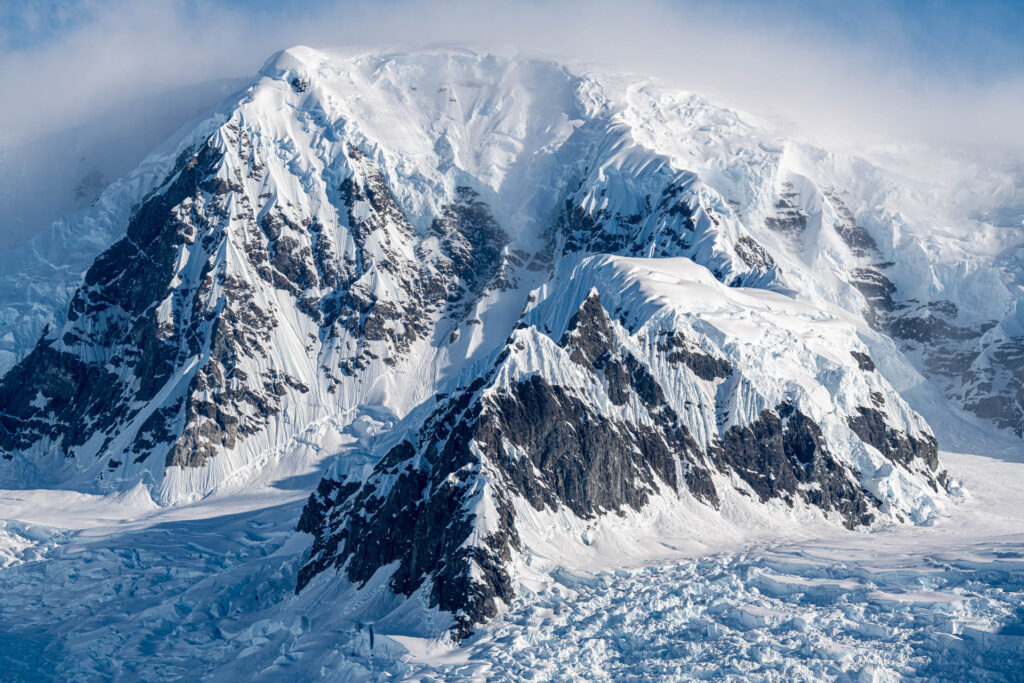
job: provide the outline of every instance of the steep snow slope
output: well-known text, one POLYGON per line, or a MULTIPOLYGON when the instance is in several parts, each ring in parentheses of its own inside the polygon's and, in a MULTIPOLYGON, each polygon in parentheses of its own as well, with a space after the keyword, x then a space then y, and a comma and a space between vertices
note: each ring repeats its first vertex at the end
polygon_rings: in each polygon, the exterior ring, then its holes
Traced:
MULTIPOLYGON (((1020 422, 1019 388, 1014 380, 1020 341, 1021 255, 1024 188, 1020 175, 947 159, 912 149, 871 150, 873 162, 819 149, 745 116, 641 79, 584 71, 576 76, 561 68, 520 59, 520 67, 503 71, 504 58, 449 54, 440 65, 437 55, 349 58, 296 48, 271 61, 254 90, 235 102, 248 108, 250 120, 296 117, 317 137, 351 133, 357 146, 370 140, 379 164, 391 185, 407 218, 423 228, 444 200, 434 188, 467 182, 481 191, 501 225, 514 236, 546 226, 566 184, 588 173, 603 176, 591 190, 616 193, 620 219, 635 216, 656 176, 677 168, 694 174, 728 210, 715 210, 718 218, 734 216, 783 265, 787 283, 802 295, 814 295, 858 314, 871 304, 867 317, 897 339, 916 373, 897 358, 888 374, 909 374, 898 386, 922 409, 935 401, 912 375, 922 372, 957 402, 1013 431, 1020 422), (293 72, 315 84, 311 92, 291 95, 273 89, 293 72), (589 163, 596 139, 618 150, 601 165, 589 163), (615 135, 592 123, 593 118, 615 124, 615 135)), ((111 187, 91 210, 64 220, 25 248, 0 255, 1 370, 8 368, 34 346, 46 323, 61 324, 79 279, 96 255, 124 232, 133 207, 164 180, 181 151, 194 148, 236 111, 235 103, 168 144, 135 173, 111 187)), ((876 355, 897 355, 890 347, 866 335, 876 355)), ((593 195, 580 205, 600 212, 593 195)), ((287 157, 294 153, 282 137, 280 153, 287 157)))
MULTIPOLYGON (((529 83, 548 87, 538 97, 556 98, 568 78, 556 66, 437 55, 405 65, 421 74, 444 64, 465 90, 465 124, 446 132, 426 130, 461 90, 441 97, 433 87, 412 105, 400 106, 409 91, 394 93, 386 87, 393 61, 366 58, 344 73, 335 71, 309 50, 276 58, 243 101, 210 136, 183 151, 160 187, 130 216, 127 234, 94 263, 72 301, 67 322, 52 331, 6 379, 7 457, 18 454, 8 472, 14 481, 37 475, 133 482, 142 477, 160 489, 160 499, 174 502, 205 493, 247 468, 318 420, 351 411, 366 400, 403 412, 433 391, 430 335, 443 339, 491 283, 500 290, 515 286, 507 271, 520 261, 505 246, 509 238, 464 179, 487 193, 489 188, 454 166, 439 170, 433 148, 421 144, 442 134, 479 157, 490 144, 510 167, 513 157, 501 147, 546 144, 530 126, 558 139, 560 113, 551 122, 487 99, 473 100, 482 86, 470 78, 482 74, 501 95, 503 78, 517 107, 530 106, 518 70, 543 72, 529 83), (385 151, 400 177, 389 180, 359 146, 384 157, 365 136, 386 132, 398 149, 385 151), (301 68, 319 75, 347 96, 340 101, 326 88, 312 87, 301 68), (368 91, 386 99, 368 107, 362 95, 368 91), (413 162, 427 155, 431 165, 422 170, 413 162)), ((499 183, 492 157, 479 159, 499 183)), ((510 192, 508 200, 521 207, 524 199, 510 192)), ((543 170, 540 161, 524 168, 543 170)))

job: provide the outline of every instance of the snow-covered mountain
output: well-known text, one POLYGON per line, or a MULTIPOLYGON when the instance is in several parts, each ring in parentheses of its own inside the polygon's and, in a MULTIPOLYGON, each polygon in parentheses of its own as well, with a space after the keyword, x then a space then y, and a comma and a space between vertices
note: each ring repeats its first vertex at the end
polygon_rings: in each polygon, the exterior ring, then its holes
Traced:
POLYGON ((0 482, 9 487, 64 485, 94 491, 129 490, 141 481, 160 504, 180 504, 331 462, 298 523, 315 541, 296 580, 301 591, 338 582, 366 596, 366 618, 399 620, 464 637, 508 604, 531 572, 530 555, 542 547, 566 559, 592 552, 611 519, 627 519, 632 530, 717 518, 741 527, 752 519, 825 519, 853 529, 892 520, 924 524, 946 505, 947 483, 933 431, 952 440, 979 427, 1023 435, 1024 407, 1023 228, 1005 213, 1024 196, 1013 180, 993 179, 993 213, 962 214, 943 186, 785 136, 766 124, 654 82, 541 60, 455 50, 350 56, 294 47, 272 58, 249 87, 108 189, 93 207, 0 259, 0 302, 8 369, 0 383, 0 482))

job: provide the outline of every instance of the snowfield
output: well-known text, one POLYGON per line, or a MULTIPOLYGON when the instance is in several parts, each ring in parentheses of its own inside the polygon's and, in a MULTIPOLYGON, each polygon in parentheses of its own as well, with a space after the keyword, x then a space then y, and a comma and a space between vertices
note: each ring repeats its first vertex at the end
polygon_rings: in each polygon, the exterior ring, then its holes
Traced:
POLYGON ((345 618, 353 606, 315 590, 294 596, 295 574, 308 546, 308 536, 292 533, 305 491, 271 487, 252 494, 214 497, 194 506, 158 510, 143 495, 103 498, 61 491, 2 491, 0 498, 2 568, 0 572, 0 671, 4 680, 176 679, 481 680, 649 679, 653 677, 778 680, 1019 680, 1024 660, 1024 514, 1016 482, 1024 481, 1024 459, 1008 450, 1004 455, 942 454, 942 461, 963 484, 962 501, 932 526, 895 525, 871 533, 849 532, 823 525, 787 529, 773 539, 731 541, 727 547, 676 545, 655 562, 618 564, 615 555, 591 570, 549 568, 496 622, 459 647, 377 627, 371 651, 368 626, 345 618))

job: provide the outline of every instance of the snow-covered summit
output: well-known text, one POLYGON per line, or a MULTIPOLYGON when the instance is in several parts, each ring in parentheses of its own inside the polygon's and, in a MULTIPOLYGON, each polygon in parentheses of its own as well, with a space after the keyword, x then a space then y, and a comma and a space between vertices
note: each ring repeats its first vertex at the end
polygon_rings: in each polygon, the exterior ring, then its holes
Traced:
POLYGON ((933 429, 945 440, 995 425, 1019 436, 1024 428, 1021 228, 1005 225, 1005 211, 965 213, 925 181, 787 137, 742 114, 652 81, 533 58, 450 49, 408 53, 347 55, 297 47, 275 54, 247 88, 108 189, 94 206, 0 260, 0 300, 9 362, 0 384, 0 481, 9 486, 69 486, 89 490, 130 490, 142 482, 160 504, 176 504, 313 470, 336 454, 299 522, 316 541, 297 582, 303 589, 333 581, 389 595, 368 607, 367 618, 406 618, 410 603, 462 637, 510 601, 531 548, 557 546, 578 552, 610 512, 641 526, 656 518, 684 527, 697 519, 817 519, 858 529, 884 521, 927 523, 945 506, 947 481, 933 429))
MULTIPOLYGON (((368 400, 401 414, 497 349, 525 304, 526 291, 543 283, 546 265, 567 252, 607 252, 639 257, 687 256, 727 284, 774 289, 858 322, 859 333, 911 401, 933 406, 935 392, 913 378, 923 373, 968 407, 1013 429, 1021 404, 1014 396, 1014 315, 1020 295, 1009 260, 984 260, 968 239, 955 251, 956 231, 947 228, 943 241, 923 240, 922 186, 864 162, 786 139, 738 113, 648 80, 567 67, 553 61, 451 49, 411 53, 344 55, 298 46, 278 53, 231 103, 159 150, 138 171, 112 186, 90 212, 61 223, 0 265, 9 364, 25 355, 48 321, 53 324, 38 347, 95 361, 127 389, 121 400, 74 401, 60 411, 38 405, 47 397, 10 394, 12 426, 7 453, 27 459, 14 476, 99 478, 164 485, 164 457, 125 460, 128 443, 171 443, 188 422, 185 396, 201 385, 226 310, 265 341, 254 375, 278 397, 285 425, 253 416, 273 409, 244 392, 254 452, 227 458, 184 458, 206 473, 187 472, 164 499, 177 500, 214 489, 325 417, 351 412, 368 400), (158 220, 147 232, 161 255, 161 284, 145 292, 123 291, 120 270, 139 246, 129 226, 158 220), (152 317, 149 333, 178 348, 143 372, 119 364, 139 352, 139 315, 152 317), (67 320, 66 305, 86 261, 116 242, 91 270, 67 320), (52 424, 94 419, 73 439, 52 424), (40 469, 33 450, 61 456, 40 469), (166 416, 158 433, 143 428, 158 413, 166 416), (104 283, 118 291, 84 303, 104 283), (936 335, 938 351, 917 346, 936 335), (179 225, 177 239, 168 238, 167 224, 179 225), (966 366, 970 382, 955 384, 966 366), (232 297, 251 307, 244 316, 232 297), (1006 390, 985 393, 994 381, 1006 390)), ((1012 252, 1020 231, 992 229, 990 251, 1012 252)), ((221 436, 215 450, 237 451, 235 439, 221 436)), ((28 377, 17 372, 10 378, 30 392, 28 377)))
POLYGON ((10 307, 12 355, 51 317, 52 325, 34 355, 55 353, 70 365, 63 388, 39 399, 32 375, 53 363, 24 361, 8 377, 11 427, 5 445, 13 480, 51 481, 84 476, 105 486, 144 479, 159 489, 162 500, 189 498, 231 480, 321 418, 351 411, 367 399, 403 413, 434 390, 436 377, 456 374, 461 364, 487 354, 524 305, 494 296, 478 312, 498 321, 459 345, 436 342, 455 335, 493 276, 496 290, 525 291, 541 277, 547 242, 642 252, 655 242, 667 253, 697 255, 728 277, 768 282, 774 276, 758 249, 739 252, 731 246, 746 232, 732 218, 709 215, 692 197, 717 204, 699 180, 636 145, 595 82, 549 62, 445 51, 418 54, 337 58, 301 47, 280 53, 229 109, 214 114, 181 139, 170 142, 138 172, 111 187, 91 213, 54 228, 4 265, 10 307), (73 298, 68 314, 44 311, 39 290, 48 278, 59 292, 49 304, 60 307, 61 293, 74 286, 74 268, 98 246, 111 242, 73 298), (215 428, 217 448, 236 452, 235 423, 255 444, 246 455, 208 459, 208 440, 187 434, 205 419, 232 424, 215 428), (208 373, 219 352, 229 354, 218 371, 219 399, 191 403, 183 397, 211 391, 208 373), (258 354, 237 388, 223 375, 247 353, 258 354), (680 222, 694 226, 691 243, 674 243, 680 222), (221 413, 228 393, 245 406, 229 418, 221 413), (58 242, 77 242, 76 256, 63 264, 58 242), (166 491, 165 467, 203 465, 177 474, 166 491), (88 373, 95 373, 94 396, 76 395, 88 373), (675 182, 677 189, 655 208, 645 204, 675 182), (176 442, 188 456, 151 455, 176 442), (240 347, 220 341, 222 334, 243 342, 240 347), (439 322, 451 329, 425 337, 439 322), (572 228, 552 233, 554 219, 572 228), (607 227, 596 226, 593 216, 606 216, 607 227), (284 424, 266 416, 281 410, 284 424), (110 385, 124 387, 112 400, 110 385))

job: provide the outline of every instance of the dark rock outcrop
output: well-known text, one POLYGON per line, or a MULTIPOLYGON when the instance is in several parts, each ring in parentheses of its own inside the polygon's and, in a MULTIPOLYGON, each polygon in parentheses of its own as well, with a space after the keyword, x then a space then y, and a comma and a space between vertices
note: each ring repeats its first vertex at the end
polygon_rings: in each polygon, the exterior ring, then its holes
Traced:
POLYGON ((884 329, 887 314, 897 308, 893 297, 896 293, 896 286, 887 277, 876 268, 872 267, 854 268, 850 273, 850 282, 864 297, 867 303, 867 308, 864 313, 866 320, 876 329, 884 329))
POLYGON ((877 449, 888 459, 898 464, 908 467, 923 462, 931 472, 938 470, 938 445, 936 439, 929 435, 914 437, 888 425, 883 414, 877 409, 864 406, 857 406, 858 415, 848 417, 847 421, 850 427, 861 440, 877 449))
MULTIPOLYGON (((59 339, 43 337, 32 351, 0 381, 0 410, 5 428, 0 435, 0 448, 8 455, 45 440, 71 457, 94 435, 128 423, 138 413, 138 404, 153 398, 177 367, 179 336, 170 337, 158 318, 157 306, 167 295, 178 247, 194 243, 200 231, 196 214, 183 209, 200 193, 222 198, 226 188, 213 175, 222 155, 208 143, 197 153, 179 161, 166 182, 166 190, 148 197, 133 215, 125 236, 97 258, 68 307, 69 330, 59 339), (90 324, 90 320, 104 320, 102 325, 90 324)), ((218 221, 221 215, 214 210, 209 220, 218 221)))
POLYGON ((731 470, 747 483, 762 502, 779 497, 792 506, 796 497, 825 511, 836 513, 847 528, 869 525, 879 502, 859 484, 857 474, 841 463, 828 451, 818 425, 791 404, 784 403, 771 410, 765 410, 751 425, 730 427, 712 453, 721 470, 731 470))
POLYGON ((1010 336, 990 345, 972 359, 972 364, 964 373, 965 384, 962 395, 965 407, 979 416, 990 420, 1000 427, 1010 430, 1020 438, 1024 438, 1024 336, 1010 336))
POLYGON ((666 359, 673 364, 683 363, 692 370, 696 376, 707 381, 727 378, 732 371, 731 365, 727 360, 704 353, 695 345, 686 340, 679 332, 663 335, 658 346, 658 350, 666 354, 666 359))
POLYGON ((696 259, 711 270, 718 280, 737 287, 761 282, 773 276, 776 263, 766 249, 749 235, 743 235, 732 243, 731 250, 744 265, 738 268, 725 254, 709 254, 717 238, 723 219, 713 208, 705 205, 698 189, 700 182, 696 175, 686 170, 668 174, 660 193, 638 194, 617 198, 636 208, 629 213, 613 210, 600 201, 594 207, 593 194, 602 198, 608 193, 606 188, 596 191, 584 179, 565 200, 549 234, 548 251, 558 255, 578 252, 601 253, 643 257, 669 257, 684 256, 696 259))
POLYGON ((838 234, 855 255, 862 258, 872 257, 878 254, 878 244, 868 231, 856 222, 856 218, 842 199, 839 191, 835 188, 827 188, 823 192, 837 213, 839 220, 835 227, 838 234))
POLYGON ((869 355, 858 351, 851 351, 851 356, 857 361, 859 369, 870 372, 875 371, 876 367, 873 361, 869 355))
POLYGON ((749 236, 741 236, 734 245, 734 250, 747 266, 759 270, 766 271, 777 266, 774 260, 768 253, 759 243, 749 236))
MULTIPOLYGON (((331 566, 344 569, 349 580, 362 585, 384 566, 398 562, 388 584, 397 594, 410 595, 426 584, 429 605, 454 614, 453 635, 466 638, 474 626, 496 615, 498 601, 508 603, 514 592, 506 567, 513 551, 521 549, 511 497, 521 497, 538 510, 567 508, 581 518, 642 507, 659 484, 678 490, 676 459, 694 446, 676 424, 659 428, 622 422, 604 417, 565 388, 551 385, 537 375, 516 383, 509 391, 483 396, 483 382, 444 402, 413 437, 390 449, 361 488, 331 508, 327 503, 334 485, 325 485, 310 501, 303 516, 303 528, 315 536, 310 562, 300 571, 299 590, 316 574, 331 566), (472 534, 483 540, 469 542, 472 534)), ((692 469, 697 494, 715 495, 706 474, 692 469)))

